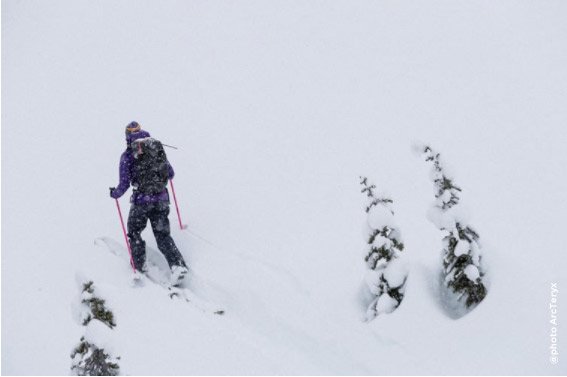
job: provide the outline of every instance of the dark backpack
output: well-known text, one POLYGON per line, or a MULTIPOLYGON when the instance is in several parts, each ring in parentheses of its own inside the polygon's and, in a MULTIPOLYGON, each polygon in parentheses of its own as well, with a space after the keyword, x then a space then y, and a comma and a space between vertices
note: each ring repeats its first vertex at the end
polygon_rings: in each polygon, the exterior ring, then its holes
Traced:
POLYGON ((150 137, 134 140, 130 146, 134 159, 133 178, 133 186, 139 192, 146 194, 155 194, 163 192, 166 188, 169 176, 169 164, 161 142, 150 137))

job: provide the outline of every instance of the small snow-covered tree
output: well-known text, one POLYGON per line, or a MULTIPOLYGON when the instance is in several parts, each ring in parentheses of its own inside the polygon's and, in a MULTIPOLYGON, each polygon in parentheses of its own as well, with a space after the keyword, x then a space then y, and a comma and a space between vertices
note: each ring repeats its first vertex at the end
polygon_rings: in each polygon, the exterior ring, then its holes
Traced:
POLYGON ((93 281, 88 281, 83 284, 81 299, 81 303, 86 306, 88 310, 84 312, 86 317, 83 320, 83 326, 87 326, 93 319, 95 319, 107 325, 111 329, 115 327, 116 325, 114 318, 114 314, 106 308, 105 302, 106 301, 95 295, 95 290, 93 281))
POLYGON ((464 215, 457 209, 460 199, 461 188, 457 187, 442 165, 439 153, 434 152, 430 146, 419 146, 419 151, 425 156, 425 160, 432 163, 433 167, 430 176, 435 186, 435 201, 428 214, 429 219, 445 234, 443 241, 443 268, 442 272, 443 284, 449 297, 453 298, 454 304, 460 305, 463 310, 469 310, 484 299, 487 293, 484 281, 485 273, 482 265, 481 248, 478 234, 467 222, 464 215))
POLYGON ((82 289, 79 299, 78 319, 81 324, 86 327, 85 332, 85 336, 81 337, 80 341, 71 354, 72 363, 71 370, 75 375, 84 376, 113 376, 118 375, 120 371, 118 363, 119 357, 114 357, 111 352, 107 350, 109 333, 116 325, 114 314, 106 306, 105 301, 96 294, 93 281, 87 281, 82 283, 82 289))
POLYGON ((378 196, 375 191, 376 186, 368 183, 367 177, 360 177, 360 183, 363 187, 361 191, 367 198, 367 204, 365 208, 367 215, 367 223, 369 234, 367 242, 369 246, 365 259, 367 269, 364 281, 363 290, 364 303, 366 307, 366 321, 372 320, 379 315, 393 312, 400 304, 403 299, 408 273, 405 265, 400 258, 400 253, 404 248, 399 230, 394 221, 394 213, 390 207, 394 201, 384 196, 378 196))
POLYGON ((102 349, 98 348, 96 344, 91 343, 85 340, 85 337, 81 337, 80 342, 73 351, 71 356, 73 360, 73 364, 71 368, 74 373, 79 376, 115 376, 119 374, 119 366, 117 362, 120 358, 114 358, 102 349))

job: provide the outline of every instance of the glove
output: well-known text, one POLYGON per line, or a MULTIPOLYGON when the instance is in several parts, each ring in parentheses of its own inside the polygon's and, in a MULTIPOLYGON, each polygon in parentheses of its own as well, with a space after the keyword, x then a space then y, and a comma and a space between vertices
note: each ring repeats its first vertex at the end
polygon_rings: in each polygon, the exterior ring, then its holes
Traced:
POLYGON ((113 193, 115 189, 115 187, 109 187, 110 195, 111 198, 117 199, 113 194, 113 193))

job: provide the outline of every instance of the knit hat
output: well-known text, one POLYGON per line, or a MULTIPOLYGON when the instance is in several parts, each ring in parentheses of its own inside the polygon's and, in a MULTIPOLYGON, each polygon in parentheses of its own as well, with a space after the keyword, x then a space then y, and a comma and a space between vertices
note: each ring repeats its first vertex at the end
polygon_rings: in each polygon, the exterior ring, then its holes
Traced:
POLYGON ((139 123, 135 121, 131 121, 126 127, 126 134, 134 132, 137 132, 141 130, 141 127, 139 123))
POLYGON ((126 140, 127 144, 129 145, 134 141, 141 138, 150 137, 149 133, 141 129, 141 127, 139 123, 135 121, 133 121, 127 125, 125 130, 126 140))

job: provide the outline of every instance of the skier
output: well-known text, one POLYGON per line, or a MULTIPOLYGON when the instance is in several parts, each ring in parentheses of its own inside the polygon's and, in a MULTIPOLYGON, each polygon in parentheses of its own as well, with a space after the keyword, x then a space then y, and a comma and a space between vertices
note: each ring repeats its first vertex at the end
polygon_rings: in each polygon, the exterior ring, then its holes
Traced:
POLYGON ((138 122, 134 121, 126 125, 126 137, 127 149, 121 154, 119 172, 120 181, 118 187, 110 187, 110 196, 115 199, 120 198, 128 189, 131 183, 133 187, 133 193, 130 199, 131 205, 127 226, 135 269, 140 272, 147 272, 145 263, 146 257, 145 243, 141 235, 149 220, 159 249, 166 259, 171 269, 173 284, 179 284, 189 272, 183 257, 176 246, 170 234, 169 213, 169 197, 167 189, 167 178, 172 179, 174 175, 173 169, 166 159, 161 144, 157 142, 162 153, 163 162, 155 159, 137 158, 136 152, 143 147, 139 143, 149 140, 154 141, 147 131, 143 130, 138 122), (162 164, 163 177, 159 176, 160 166, 155 164, 162 164))

